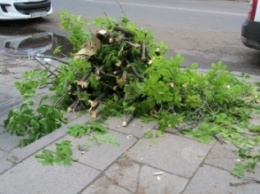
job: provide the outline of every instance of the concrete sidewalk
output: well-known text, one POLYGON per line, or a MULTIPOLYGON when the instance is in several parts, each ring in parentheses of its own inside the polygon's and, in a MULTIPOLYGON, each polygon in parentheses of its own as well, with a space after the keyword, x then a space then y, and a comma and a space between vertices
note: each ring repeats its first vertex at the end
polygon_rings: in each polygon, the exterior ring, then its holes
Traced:
MULTIPOLYGON (((3 121, 6 117, 9 109, 21 103, 21 99, 14 87, 14 81, 20 78, 20 73, 37 67, 35 63, 18 59, 8 66, 4 65, 8 59, 9 65, 11 61, 7 58, 0 62, 0 164, 0 194, 75 194, 79 193, 86 194, 173 194, 177 193, 192 194, 196 193, 219 194, 260 194, 260 184, 253 183, 237 186, 230 186, 230 183, 238 183, 244 181, 230 175, 229 170, 231 170, 237 158, 234 152, 236 150, 232 145, 222 144, 214 140, 209 144, 203 144, 182 135, 166 133, 163 138, 153 139, 144 138, 144 133, 155 128, 156 123, 143 123, 138 119, 133 120, 128 127, 121 127, 121 118, 112 118, 105 122, 110 131, 117 139, 120 145, 116 147, 106 144, 99 146, 94 146, 83 152, 78 149, 78 145, 83 144, 87 141, 87 137, 78 139, 68 136, 66 132, 68 126, 77 123, 85 123, 92 120, 87 114, 81 117, 71 116, 70 123, 24 148, 18 148, 20 138, 4 132, 3 121), (74 158, 79 160, 69 167, 63 166, 42 166, 34 156, 44 148, 51 150, 55 149, 55 143, 65 139, 72 140, 74 158)), ((260 180, 260 167, 258 166, 255 172, 247 175, 260 180)), ((260 124, 260 115, 251 120, 255 124, 260 124)), ((260 81, 260 77, 252 76, 251 81, 260 81)))

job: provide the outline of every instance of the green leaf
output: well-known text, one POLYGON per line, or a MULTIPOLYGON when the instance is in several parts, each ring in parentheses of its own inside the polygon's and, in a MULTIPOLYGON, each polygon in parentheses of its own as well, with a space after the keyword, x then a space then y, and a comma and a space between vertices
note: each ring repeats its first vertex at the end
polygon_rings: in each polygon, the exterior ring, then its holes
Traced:
POLYGON ((253 125, 249 127, 249 131, 253 133, 260 133, 260 125, 253 125))
POLYGON ((35 157, 36 157, 41 164, 45 166, 48 165, 53 165, 54 163, 54 154, 50 151, 46 149, 43 149, 41 153, 36 155, 35 157))
POLYGON ((154 137, 154 133, 151 131, 149 131, 145 133, 145 137, 148 138, 153 138, 154 137))
POLYGON ((41 154, 36 155, 36 158, 40 160, 38 161, 44 165, 51 165, 56 164, 61 165, 61 164, 69 166, 71 165, 73 161, 72 154, 72 149, 71 142, 68 140, 64 140, 60 142, 55 144, 56 148, 56 152, 54 153, 50 152, 49 150, 43 149, 41 154))
POLYGON ((237 162, 236 161, 235 166, 230 172, 231 174, 240 178, 242 178, 244 175, 245 171, 245 167, 243 163, 237 162))
POLYGON ((90 133, 91 131, 91 127, 89 125, 83 124, 75 124, 77 125, 70 126, 68 129, 68 134, 72 136, 80 138, 90 133))

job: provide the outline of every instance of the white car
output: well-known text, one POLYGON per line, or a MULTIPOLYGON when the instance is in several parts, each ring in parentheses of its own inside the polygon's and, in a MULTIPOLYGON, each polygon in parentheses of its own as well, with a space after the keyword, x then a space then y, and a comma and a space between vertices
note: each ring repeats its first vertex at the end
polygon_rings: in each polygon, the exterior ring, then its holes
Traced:
POLYGON ((250 8, 247 19, 246 20, 243 24, 242 29, 242 41, 247 47, 255 49, 260 50, 260 0, 250 0, 250 8))
POLYGON ((44 17, 49 15, 52 13, 52 9, 51 0, 0 0, 0 20, 7 20, 26 19, 44 17))

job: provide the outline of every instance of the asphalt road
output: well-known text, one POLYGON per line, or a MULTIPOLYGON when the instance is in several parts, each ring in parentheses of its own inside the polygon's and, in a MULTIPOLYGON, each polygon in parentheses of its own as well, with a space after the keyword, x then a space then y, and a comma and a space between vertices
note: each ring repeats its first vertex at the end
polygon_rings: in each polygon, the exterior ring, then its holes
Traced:
MULTIPOLYGON (((142 27, 153 30, 156 39, 166 41, 169 45, 170 51, 168 56, 172 56, 180 52, 185 58, 184 67, 194 62, 198 62, 201 68, 209 68, 211 63, 221 60, 227 65, 230 70, 235 71, 240 71, 260 75, 260 51, 247 48, 241 43, 240 36, 241 26, 246 17, 249 6, 248 2, 216 0, 137 0, 120 0, 123 7, 124 14, 140 27, 142 27)), ((67 10, 74 14, 87 18, 92 19, 96 17, 105 16, 105 13, 114 17, 120 17, 122 14, 122 10, 116 0, 73 0, 73 4, 71 0, 53 0, 54 13, 50 18, 36 22, 30 22, 30 26, 42 26, 52 29, 60 29, 57 17, 58 13, 63 10, 67 10)))
MULTIPOLYGON (((210 64, 220 60, 224 62, 231 71, 240 71, 260 75, 260 51, 256 51, 245 47, 241 42, 240 37, 241 26, 246 17, 249 6, 249 2, 227 1, 203 0, 138 0, 121 0, 124 10, 125 15, 139 26, 153 30, 156 38, 165 41, 169 44, 170 51, 169 56, 173 56, 177 53, 181 53, 185 58, 184 65, 188 65, 194 62, 198 62, 201 68, 209 68, 210 64)), ((70 0, 53 0, 53 6, 56 13, 64 9, 68 10, 74 14, 78 14, 90 19, 97 17, 104 16, 104 12, 114 17, 121 17, 122 11, 116 0, 86 0, 74 1, 73 5, 70 0)))

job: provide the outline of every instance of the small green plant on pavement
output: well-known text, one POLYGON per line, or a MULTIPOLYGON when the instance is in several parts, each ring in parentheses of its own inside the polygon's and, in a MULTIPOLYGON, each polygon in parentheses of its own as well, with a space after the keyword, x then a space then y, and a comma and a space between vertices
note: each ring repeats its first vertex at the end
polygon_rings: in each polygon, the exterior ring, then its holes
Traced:
POLYGON ((73 156, 73 153, 71 143, 69 140, 65 140, 55 144, 56 148, 56 152, 53 152, 46 149, 43 149, 41 153, 36 155, 35 157, 38 159, 41 164, 45 166, 48 165, 52 165, 56 164, 61 165, 61 164, 65 165, 70 166, 74 160, 72 154, 73 156))
POLYGON ((115 136, 112 135, 108 133, 108 129, 98 120, 96 120, 91 123, 85 124, 77 124, 72 126, 68 128, 68 134, 74 137, 79 138, 88 135, 87 141, 85 145, 83 145, 83 147, 88 148, 94 145, 109 144, 115 147, 119 146, 119 144, 115 136))
MULTIPOLYGON (((89 124, 76 124, 69 127, 67 133, 72 136, 76 138, 88 137, 86 139, 86 144, 82 145, 77 145, 80 150, 85 150, 89 148, 94 145, 98 145, 99 146, 104 143, 109 144, 115 147, 119 146, 119 144, 116 138, 112 135, 108 133, 108 129, 101 124, 100 121, 95 121, 89 124)), ((48 165, 65 165, 69 166, 73 164, 71 163, 78 160, 74 159, 73 158, 72 145, 70 140, 64 140, 60 142, 55 144, 56 148, 55 152, 45 149, 43 149, 41 153, 35 156, 41 164, 45 166, 48 165)))
POLYGON ((43 96, 36 109, 33 108, 34 102, 30 99, 24 101, 20 107, 14 109, 9 112, 7 120, 4 121, 6 131, 12 134, 15 134, 19 136, 24 136, 25 138, 20 141, 20 146, 23 147, 33 142, 50 133, 61 126, 66 121, 63 117, 63 113, 52 105, 42 103, 48 98, 45 96, 43 96))

